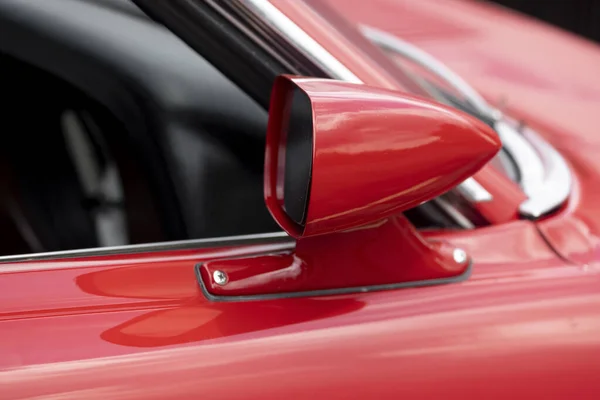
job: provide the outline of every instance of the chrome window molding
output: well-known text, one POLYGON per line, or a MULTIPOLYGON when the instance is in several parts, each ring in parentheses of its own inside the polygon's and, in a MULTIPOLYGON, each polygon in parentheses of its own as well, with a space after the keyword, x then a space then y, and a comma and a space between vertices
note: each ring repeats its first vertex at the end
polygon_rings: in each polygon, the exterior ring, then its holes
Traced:
MULTIPOLYGON (((562 155, 536 133, 529 129, 525 132, 520 132, 516 125, 504 119, 502 113, 488 104, 469 84, 442 63, 429 54, 415 46, 393 35, 368 26, 361 26, 362 33, 374 43, 382 48, 396 53, 419 65, 445 81, 458 92, 463 95, 465 99, 477 112, 493 121, 494 128, 500 137, 504 147, 515 161, 519 174, 518 182, 528 199, 519 206, 519 213, 523 218, 535 219, 547 214, 561 206, 568 198, 571 192, 572 184, 572 176, 568 165, 562 155)), ((462 184, 457 188, 467 198, 474 197, 471 193, 473 184, 472 180, 468 185, 462 184)), ((484 193, 486 188, 480 187, 478 192, 482 198, 488 198, 484 193)))
POLYGON ((264 20, 270 22, 275 29, 289 42, 302 52, 306 56, 322 68, 328 74, 337 79, 355 83, 362 83, 360 79, 354 75, 351 71, 333 56, 318 43, 277 8, 267 0, 242 0, 245 5, 264 20))
POLYGON ((551 145, 543 139, 534 131, 530 129, 525 129, 522 133, 536 149, 542 159, 545 169, 545 175, 542 181, 536 185, 534 193, 528 194, 529 198, 520 205, 519 211, 522 216, 529 219, 535 219, 555 210, 567 201, 571 193, 572 187, 572 177, 570 168, 560 153, 551 145))
POLYGON ((439 196, 433 200, 436 206, 444 212, 455 223, 463 229, 467 230, 475 228, 475 225, 465 216, 451 203, 443 197, 439 196))
POLYGON ((244 246, 281 243, 287 249, 292 249, 297 241, 284 232, 269 233, 201 239, 186 240, 182 241, 162 242, 134 245, 128 245, 109 247, 85 249, 18 255, 0 256, 0 271, 2 271, 2 263, 22 262, 84 257, 147 253, 151 252, 193 249, 212 248, 235 246, 244 246))
POLYGON ((494 128, 500 137, 504 146, 510 154, 517 165, 519 178, 518 181, 524 192, 529 197, 534 196, 538 192, 543 181, 545 173, 544 166, 540 157, 527 139, 520 134, 515 124, 511 124, 503 120, 499 120, 494 124, 494 128))
POLYGON ((444 64, 436 59, 428 53, 414 45, 386 32, 364 25, 359 27, 363 34, 370 40, 377 45, 385 49, 395 52, 419 65, 430 72, 442 79, 460 93, 464 95, 466 100, 477 110, 483 114, 489 115, 494 112, 485 100, 465 81, 444 64))
POLYGON ((470 177, 459 185, 460 191, 464 198, 472 202, 487 202, 493 199, 491 194, 478 182, 472 177, 470 177))

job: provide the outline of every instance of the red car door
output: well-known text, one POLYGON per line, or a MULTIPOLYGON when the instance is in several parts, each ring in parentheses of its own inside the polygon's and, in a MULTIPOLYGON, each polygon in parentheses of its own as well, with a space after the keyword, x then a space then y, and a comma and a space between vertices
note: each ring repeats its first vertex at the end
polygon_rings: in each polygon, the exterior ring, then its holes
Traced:
MULTIPOLYGON (((594 398, 599 389, 595 377, 600 372, 598 328, 600 321, 598 271, 566 261, 547 244, 533 221, 514 218, 466 230, 429 230, 418 233, 426 239, 444 241, 464 250, 474 262, 468 279, 448 284, 330 295, 313 295, 252 300, 216 301, 204 295, 196 267, 216 260, 292 254, 296 241, 283 233, 3 258, 0 268, 0 387, 1 398, 177 399, 198 398, 382 398, 499 397, 594 398)), ((362 44, 362 35, 336 30, 303 2, 225 2, 174 0, 167 3, 135 0, 146 11, 175 32, 266 108, 274 77, 283 73, 327 77, 334 73, 337 77, 395 90, 422 90, 378 52, 362 44), (291 29, 306 47, 296 48, 269 35, 268 23, 291 29), (269 20, 260 11, 272 13, 269 20), (236 25, 241 20, 252 23, 236 25)), ((490 169, 491 181, 500 175, 490 169)))

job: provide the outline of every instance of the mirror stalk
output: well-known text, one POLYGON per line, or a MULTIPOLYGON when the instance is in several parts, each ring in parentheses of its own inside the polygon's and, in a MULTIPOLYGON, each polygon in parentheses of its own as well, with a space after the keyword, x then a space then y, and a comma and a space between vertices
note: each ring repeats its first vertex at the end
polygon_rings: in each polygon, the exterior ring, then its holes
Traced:
POLYGON ((453 246, 443 242, 424 240, 403 215, 397 215, 363 228, 326 235, 299 239, 295 251, 290 253, 265 255, 251 258, 211 261, 198 266, 204 292, 211 300, 232 301, 339 294, 411 287, 417 287, 456 282, 469 278, 471 261, 468 257, 460 257, 453 246), (227 284, 222 285, 213 278, 216 272, 227 275, 227 284))
POLYGON ((401 212, 441 195, 474 174, 496 154, 502 145, 495 132, 482 122, 457 110, 420 98, 384 89, 326 79, 281 76, 276 79, 271 97, 265 161, 264 200, 273 217, 286 232, 297 239, 296 251, 242 259, 212 261, 198 266, 197 271, 203 291, 212 300, 245 300, 347 293, 441 284, 459 281, 469 276, 471 260, 463 251, 445 243, 425 240, 401 212))

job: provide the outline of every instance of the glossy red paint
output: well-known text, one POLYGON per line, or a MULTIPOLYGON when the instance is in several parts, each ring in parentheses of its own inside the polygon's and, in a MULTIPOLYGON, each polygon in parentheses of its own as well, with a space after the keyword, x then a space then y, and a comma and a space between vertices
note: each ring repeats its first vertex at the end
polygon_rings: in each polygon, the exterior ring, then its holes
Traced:
POLYGON ((484 168, 473 176, 478 182, 485 183, 485 187, 492 197, 492 200, 483 202, 473 203, 472 207, 478 211, 490 224, 500 224, 519 219, 519 205, 528 198, 527 197, 517 183, 510 180, 505 174, 499 173, 491 168, 484 168))
POLYGON ((549 237, 554 248, 575 262, 564 261, 549 248, 532 222, 518 221, 458 233, 428 232, 427 238, 443 240, 466 249, 475 261, 472 277, 463 283, 424 288, 336 296, 241 303, 208 303, 200 292, 192 268, 197 262, 291 250, 291 245, 236 247, 0 265, 0 399, 171 399, 396 398, 558 398, 596 399, 599 391, 600 355, 600 271, 598 265, 598 174, 597 95, 600 85, 597 72, 600 55, 597 46, 481 2, 422 0, 336 0, 344 13, 353 13, 368 22, 417 43, 453 67, 492 100, 508 94, 511 114, 524 116, 572 162, 580 190, 557 219, 546 219, 555 224, 549 237))
MULTIPOLYGON (((600 183, 600 163, 597 156, 597 145, 592 142, 582 146, 577 139, 571 141, 557 141, 553 144, 569 162, 575 181, 568 203, 553 215, 537 222, 540 231, 557 252, 570 261, 584 266, 600 264, 600 210, 598 206, 600 199, 600 192, 597 187, 600 183)), ((557 135, 555 128, 539 125, 536 120, 530 119, 530 124, 538 130, 550 135, 557 135)))
MULTIPOLYGON (((453 46, 460 47, 467 43, 466 49, 460 49, 466 52, 471 50, 468 45, 474 36, 467 36, 471 29, 463 27, 461 21, 446 22, 444 17, 438 17, 440 9, 454 16, 459 13, 454 10, 465 6, 458 17, 465 17, 471 8, 477 9, 477 6, 466 5, 460 0, 451 0, 441 5, 435 0, 424 0, 417 3, 412 0, 380 0, 366 2, 361 0, 305 0, 301 1, 271 0, 274 5, 321 44, 336 58, 352 71, 364 84, 421 95, 427 95, 420 86, 415 84, 414 80, 402 70, 390 64, 389 56, 363 38, 356 23, 365 23, 375 27, 383 27, 390 32, 401 32, 400 38, 409 39, 417 38, 417 43, 427 49, 431 39, 441 39, 441 48, 454 57, 462 60, 462 54, 456 52, 453 46), (455 39, 452 46, 445 45, 443 41, 455 39), (425 7, 429 13, 424 15, 419 11, 425 7), (470 39, 464 42, 465 36, 470 39)), ((516 200, 517 194, 496 197, 493 205, 483 204, 477 206, 482 215, 491 223, 508 221, 516 219, 516 210, 519 204, 511 201, 516 200)), ((482 179, 478 182, 488 189, 493 188, 497 181, 503 179, 503 175, 491 166, 487 165, 482 168, 482 179)), ((471 74, 468 70, 462 75, 468 78, 471 74)), ((480 23, 486 19, 479 17, 476 22, 480 23)), ((485 18, 494 18, 489 15, 485 18)))
MULTIPOLYGON (((537 223, 540 231, 557 252, 570 261, 583 265, 597 265, 600 259, 600 174, 598 122, 598 105, 600 101, 600 78, 596 71, 600 62, 600 53, 597 45, 549 26, 533 22, 523 16, 501 12, 496 8, 487 4, 466 4, 450 1, 440 4, 424 0, 418 4, 425 16, 442 13, 447 21, 470 27, 469 44, 458 38, 449 40, 436 35, 425 41, 414 40, 468 78, 477 89, 492 99, 505 98, 506 111, 533 128, 554 146, 569 162, 575 182, 575 187, 567 205, 556 214, 537 223), (454 56, 443 49, 454 48, 454 56), (463 7, 469 7, 470 13, 462 12, 463 7), (485 18, 491 22, 482 23, 485 18)), ((351 10, 345 3, 343 9, 351 10)))
POLYGON ((500 139, 487 125, 459 111, 415 97, 383 89, 331 80, 282 76, 276 80, 271 98, 265 165, 265 199, 268 207, 277 222, 292 236, 303 237, 341 231, 378 221, 438 196, 473 174, 490 160, 501 147, 500 139), (301 226, 293 222, 282 209, 283 193, 278 153, 283 151, 282 136, 287 129, 286 112, 289 96, 294 86, 305 92, 311 102, 313 117, 313 154, 310 190, 305 226, 301 226))
POLYGON ((419 95, 426 95, 426 93, 412 78, 396 68, 386 55, 372 46, 368 42, 352 23, 350 23, 324 1, 318 0, 290 1, 286 0, 270 0, 279 10, 291 18, 299 27, 308 32, 331 54, 343 64, 350 67, 351 71, 364 83, 373 86, 406 92, 419 95))
MULTIPOLYGON (((363 83, 374 86, 391 89, 398 89, 401 84, 403 89, 418 94, 423 94, 421 89, 412 80, 403 74, 399 76, 397 68, 383 68, 382 66, 390 63, 383 54, 373 50, 372 46, 364 46, 364 38, 360 38, 360 33, 351 25, 344 28, 339 25, 333 25, 329 22, 325 23, 319 13, 315 13, 312 7, 315 5, 305 1, 270 0, 280 11, 286 15, 298 26, 305 31, 333 56, 352 71, 363 83)), ((321 7, 321 11, 326 12, 324 3, 320 2, 317 6, 321 7)), ((335 18, 335 11, 331 14, 327 14, 328 19, 335 18)), ((345 21, 341 20, 339 24, 344 25, 345 21)))
POLYGON ((393 285, 407 284, 420 285, 448 283, 450 278, 465 278, 470 262, 467 258, 462 264, 453 260, 454 247, 445 242, 437 240, 428 241, 422 238, 404 216, 399 215, 356 229, 337 233, 299 239, 294 253, 212 261, 202 264, 200 270, 204 284, 209 293, 215 296, 241 296, 314 291, 338 289, 349 291, 374 290, 393 285), (224 271, 230 279, 224 287, 213 280, 214 271, 224 271))
MULTIPOLYGON (((539 223, 540 230, 555 249, 565 257, 583 264, 596 263, 600 254, 600 212, 598 206, 600 199, 600 165, 597 155, 600 150, 600 137, 598 133, 598 105, 600 101, 600 76, 597 72, 600 59, 599 45, 574 35, 485 1, 438 0, 373 0, 366 2, 359 0, 325 0, 328 4, 353 24, 366 24, 386 31, 412 43, 432 54, 462 76, 491 102, 515 118, 532 127, 566 157, 571 165, 578 188, 561 213, 539 223)), ((486 188, 493 187, 492 182, 482 181, 486 188)))
POLYGON ((69 398, 152 399, 243 398, 280 399, 292 393, 294 398, 457 398, 504 398, 512 396, 555 398, 594 398, 600 369, 598 327, 600 319, 600 297, 597 292, 600 270, 565 264, 544 243, 531 222, 523 221, 456 234, 437 234, 437 239, 450 240, 466 248, 476 258, 472 277, 463 283, 422 288, 335 296, 238 303, 208 302, 199 290, 194 274, 194 264, 211 259, 286 250, 287 244, 192 251, 3 265, 1 270, 0 335, 0 387, 3 399, 56 397, 69 398))

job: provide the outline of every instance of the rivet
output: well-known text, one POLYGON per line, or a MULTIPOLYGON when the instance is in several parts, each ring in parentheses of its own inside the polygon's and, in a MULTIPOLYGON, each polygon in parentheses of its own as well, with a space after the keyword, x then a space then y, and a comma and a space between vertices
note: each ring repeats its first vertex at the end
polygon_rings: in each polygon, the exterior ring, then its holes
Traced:
POLYGON ((467 261, 468 257, 466 252, 462 249, 461 248, 457 248, 453 250, 453 258, 455 262, 459 264, 463 264, 467 261))
POLYGON ((213 278, 216 284, 217 282, 217 284, 222 286, 228 283, 228 277, 226 273, 222 271, 218 270, 217 270, 213 272, 213 278))

